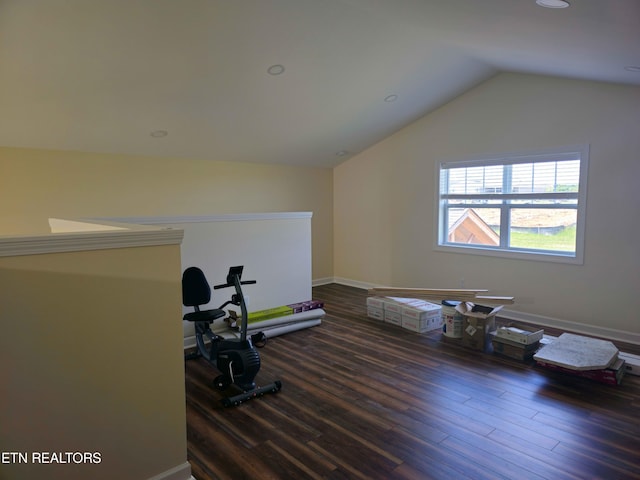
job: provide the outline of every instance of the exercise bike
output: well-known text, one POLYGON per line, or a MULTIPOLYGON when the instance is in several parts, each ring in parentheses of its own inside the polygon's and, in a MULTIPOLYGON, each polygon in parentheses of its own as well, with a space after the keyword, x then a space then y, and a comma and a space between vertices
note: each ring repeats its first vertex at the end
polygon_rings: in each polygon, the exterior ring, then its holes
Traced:
POLYGON ((261 387, 256 386, 255 379, 261 365, 260 356, 252 341, 263 341, 267 338, 261 332, 247 339, 248 312, 241 285, 256 284, 256 280, 241 280, 243 266, 230 267, 225 283, 213 286, 214 290, 232 287, 236 290, 229 300, 216 309, 200 310, 201 306, 209 303, 211 299, 211 289, 202 270, 197 267, 190 267, 185 270, 182 277, 183 306, 193 307, 194 311, 184 315, 183 319, 194 323, 197 349, 194 353, 186 355, 184 359, 203 357, 221 372, 214 380, 214 387, 222 391, 233 385, 242 392, 222 399, 222 404, 226 407, 239 405, 244 402, 268 393, 276 393, 283 387, 279 380, 261 387), (227 339, 213 332, 210 327, 214 321, 226 315, 225 307, 230 304, 240 306, 241 312, 240 338, 227 339))

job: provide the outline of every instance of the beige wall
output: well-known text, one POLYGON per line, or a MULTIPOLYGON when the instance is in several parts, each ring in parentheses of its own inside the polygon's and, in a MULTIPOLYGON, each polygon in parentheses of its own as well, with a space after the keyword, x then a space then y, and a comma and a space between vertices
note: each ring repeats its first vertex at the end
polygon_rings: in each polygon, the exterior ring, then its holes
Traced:
POLYGON ((46 218, 198 215, 300 211, 312 211, 313 279, 332 277, 333 272, 332 169, 205 161, 194 159, 184 159, 4 148, 0 148, 0 234, 39 232, 47 229, 46 218))
POLYGON ((636 302, 640 279, 640 250, 637 243, 640 234, 638 180, 640 176, 640 109, 640 88, 517 74, 502 74, 488 81, 334 169, 335 276, 356 282, 407 287, 458 288, 464 278, 464 287, 487 288, 497 294, 512 294, 520 301, 512 310, 640 334, 636 302), (538 149, 577 144, 590 144, 590 164, 587 206, 585 260, 581 266, 437 252, 433 249, 435 238, 435 174, 438 161, 465 158, 475 155, 538 149))
POLYGON ((0 398, 0 451, 27 452, 29 464, 0 465, 0 478, 23 479, 140 479, 159 474, 186 462, 186 435, 180 280, 180 246, 172 245, 0 258, 0 383, 3 392, 0 398), (42 452, 100 452, 100 465, 83 464, 39 465, 31 463, 31 453, 42 452))
POLYGON ((281 211, 312 211, 313 279, 336 278, 366 284, 445 287, 476 286, 519 297, 518 311, 618 329, 639 332, 633 302, 639 279, 638 251, 632 239, 639 238, 640 222, 635 221, 640 205, 636 184, 640 175, 638 123, 639 88, 516 74, 500 74, 333 170, 282 166, 21 149, 0 148, 0 211, 3 233, 43 228, 47 217, 183 215, 281 211), (591 149, 584 266, 577 266, 434 252, 435 166, 438 161, 487 154, 589 143, 591 149))

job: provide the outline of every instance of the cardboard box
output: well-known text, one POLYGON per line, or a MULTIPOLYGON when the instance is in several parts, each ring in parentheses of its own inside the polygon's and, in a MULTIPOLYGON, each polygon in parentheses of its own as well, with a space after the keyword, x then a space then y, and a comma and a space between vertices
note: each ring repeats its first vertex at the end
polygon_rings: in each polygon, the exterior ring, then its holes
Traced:
POLYGON ((420 304, 408 304, 403 307, 401 312, 402 316, 414 319, 422 319, 438 317, 442 317, 442 310, 441 305, 431 303, 424 301, 420 304))
POLYGON ((477 307, 472 302, 462 302, 454 308, 464 316, 462 344, 467 347, 477 350, 484 351, 490 351, 492 346, 491 341, 495 335, 496 326, 495 325, 495 318, 496 314, 503 306, 498 306, 494 308, 477 307))
POLYGON ((293 312, 291 313, 300 313, 306 311, 325 307, 324 306, 324 303, 320 301, 316 300, 311 300, 292 304, 286 306, 291 308, 293 312))
POLYGON ((504 338, 499 337, 496 335, 492 340, 493 352, 510 358, 523 361, 532 359, 533 356, 540 346, 539 342, 526 345, 508 340, 504 338))
POLYGON ((400 313, 398 312, 386 310, 384 312, 384 321, 391 324, 401 326, 402 324, 402 317, 400 313))
POLYGON ((367 308, 367 316, 376 320, 383 321, 384 321, 384 309, 375 307, 369 306, 367 308))
POLYGON ((309 303, 307 302, 300 302, 294 304, 286 305, 291 308, 292 308, 294 314, 303 312, 309 310, 309 303))
POLYGON ((472 317, 466 317, 462 340, 462 345, 473 349, 486 352, 491 350, 491 342, 495 335, 495 317, 485 319, 481 319, 472 317))
POLYGON ((413 318, 402 315, 402 327, 406 329, 420 333, 423 333, 435 330, 442 329, 442 317, 438 315, 439 316, 435 316, 420 318, 413 318))
POLYGON ((309 300, 311 301, 303 302, 307 305, 308 305, 310 310, 324 308, 324 302, 317 300, 309 300))
POLYGON ((385 297, 384 309, 391 312, 402 313, 402 309, 407 306, 418 306, 427 303, 425 300, 416 299, 400 297, 385 297))
POLYGON ((442 327, 442 321, 441 306, 429 302, 423 301, 419 304, 405 304, 402 309, 402 326, 407 329, 421 333, 438 329, 442 327))
POLYGON ((510 323, 507 326, 499 327, 495 336, 506 339, 520 344, 527 345, 533 344, 538 342, 543 338, 544 332, 542 329, 537 329, 532 327, 519 325, 510 323))
POLYGON ((492 307, 485 307, 481 305, 477 305, 471 302, 461 302, 454 308, 464 316, 477 318, 484 319, 496 316, 497 312, 503 308, 503 305, 492 307))
POLYGON ((369 296, 366 301, 367 306, 382 309, 384 309, 385 297, 369 296))

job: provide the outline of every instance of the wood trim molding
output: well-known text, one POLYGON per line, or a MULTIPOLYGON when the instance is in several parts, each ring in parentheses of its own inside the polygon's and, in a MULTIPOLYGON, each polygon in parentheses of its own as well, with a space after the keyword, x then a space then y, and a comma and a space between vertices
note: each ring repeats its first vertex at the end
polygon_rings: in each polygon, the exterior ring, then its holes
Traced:
POLYGON ((0 237, 0 257, 29 255, 93 250, 177 244, 181 244, 184 231, 177 229, 158 228, 152 229, 147 228, 143 229, 128 229, 108 231, 62 233, 21 236, 12 236, 0 237))
POLYGON ((189 215, 179 216, 156 216, 134 217, 109 217, 86 219, 94 221, 104 221, 143 225, 158 225, 188 223, 222 222, 239 221, 274 220, 308 219, 312 218, 313 212, 273 212, 269 213, 248 213, 226 214, 204 215, 193 216, 189 215))

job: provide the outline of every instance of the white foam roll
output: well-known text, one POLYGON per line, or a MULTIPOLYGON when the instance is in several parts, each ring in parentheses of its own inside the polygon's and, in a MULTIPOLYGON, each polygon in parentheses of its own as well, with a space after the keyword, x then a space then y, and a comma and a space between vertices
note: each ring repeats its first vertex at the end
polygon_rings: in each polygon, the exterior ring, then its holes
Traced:
POLYGON ((273 327, 263 330, 263 332, 267 338, 271 338, 288 333, 299 330, 316 326, 321 324, 321 319, 315 319, 313 320, 309 320, 282 325, 273 327))

